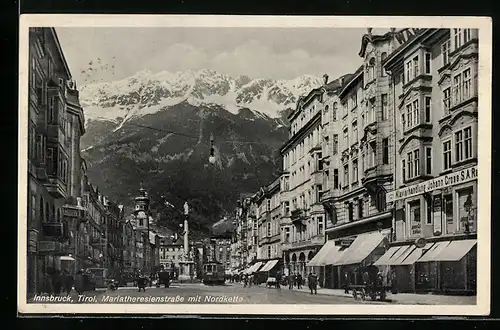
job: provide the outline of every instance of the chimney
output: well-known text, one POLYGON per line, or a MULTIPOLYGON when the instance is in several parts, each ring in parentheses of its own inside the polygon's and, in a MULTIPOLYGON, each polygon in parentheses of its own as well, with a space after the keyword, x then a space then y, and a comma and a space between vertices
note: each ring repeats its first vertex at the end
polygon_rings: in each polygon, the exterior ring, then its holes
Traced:
POLYGON ((323 77, 323 79, 325 86, 328 82, 328 78, 329 78, 328 74, 324 74, 323 77))

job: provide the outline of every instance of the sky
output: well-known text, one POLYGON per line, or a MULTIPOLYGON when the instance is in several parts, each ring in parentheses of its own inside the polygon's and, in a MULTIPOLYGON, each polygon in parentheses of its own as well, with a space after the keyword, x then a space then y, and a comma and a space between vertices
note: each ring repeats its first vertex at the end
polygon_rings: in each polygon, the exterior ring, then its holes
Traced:
MULTIPOLYGON (((244 74, 252 78, 292 79, 302 75, 312 75, 320 77, 326 73, 333 79, 347 73, 354 72, 362 62, 358 55, 362 35, 366 33, 366 29, 340 28, 200 28, 191 27, 183 28, 164 27, 160 28, 142 27, 136 28, 132 27, 110 28, 70 27, 56 29, 64 53, 73 76, 80 85, 96 82, 119 80, 130 76, 141 70, 148 70, 154 73, 165 71, 173 72, 189 70, 210 69, 236 77, 244 74)), ((374 29, 372 33, 386 33, 385 29, 374 29)))

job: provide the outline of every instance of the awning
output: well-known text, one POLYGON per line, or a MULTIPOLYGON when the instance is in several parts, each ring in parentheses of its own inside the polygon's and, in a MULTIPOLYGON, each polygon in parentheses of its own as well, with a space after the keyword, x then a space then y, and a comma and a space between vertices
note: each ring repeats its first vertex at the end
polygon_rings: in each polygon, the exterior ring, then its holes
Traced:
POLYGON ((62 261, 75 261, 75 259, 73 257, 69 256, 61 256, 60 259, 62 261))
POLYGON ((307 266, 324 266, 325 264, 325 260, 327 256, 330 252, 334 252, 335 248, 339 249, 341 247, 336 247, 335 245, 335 241, 331 240, 328 240, 323 246, 316 254, 306 265, 307 266))
POLYGON ((400 256, 398 252, 404 248, 406 249, 406 246, 398 246, 394 247, 390 247, 383 256, 382 256, 373 264, 377 266, 382 265, 392 265, 392 261, 398 257, 396 256, 400 256))
POLYGON ((383 233, 376 231, 378 232, 367 233, 359 235, 356 238, 349 248, 345 250, 341 258, 336 262, 332 265, 347 265, 360 263, 370 255, 380 244, 385 239, 385 235, 383 233))
POLYGON ((410 254, 404 258, 400 258, 396 261, 398 261, 397 265, 412 265, 420 258, 421 258, 424 253, 433 247, 434 243, 427 243, 423 248, 419 248, 415 247, 412 249, 410 254))
POLYGON ((248 269, 243 273, 248 274, 256 272, 261 266, 262 264, 262 262, 258 261, 260 262, 257 262, 253 265, 248 268, 248 269))
POLYGON ((399 265, 401 265, 412 252, 417 248, 413 244, 408 246, 407 247, 398 257, 394 259, 393 264, 394 266, 399 265))
POLYGON ((438 242, 428 251, 419 259, 418 258, 417 262, 422 262, 439 261, 434 258, 437 256, 450 244, 450 241, 441 241, 443 242, 438 242))
POLYGON ((471 240, 461 240, 451 241, 450 244, 445 247, 440 253, 435 255, 434 258, 435 261, 459 261, 476 245, 477 241, 473 239, 471 240))
POLYGON ((264 265, 260 271, 262 272, 269 271, 278 263, 278 260, 271 260, 269 261, 264 265))
POLYGON ((334 265, 343 255, 346 250, 347 252, 347 248, 344 248, 341 246, 336 245, 330 250, 323 260, 324 265, 334 265))

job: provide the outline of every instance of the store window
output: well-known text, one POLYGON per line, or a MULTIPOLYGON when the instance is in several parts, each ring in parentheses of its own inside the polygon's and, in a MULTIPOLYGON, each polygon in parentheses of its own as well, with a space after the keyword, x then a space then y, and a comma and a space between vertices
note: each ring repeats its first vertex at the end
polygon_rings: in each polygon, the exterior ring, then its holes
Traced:
POLYGON ((420 235, 421 231, 421 209, 420 200, 416 200, 409 203, 410 231, 410 232, 412 236, 416 236, 420 235))
POLYGON ((453 215, 454 214, 453 209, 453 198, 452 194, 447 194, 443 196, 444 216, 445 214, 446 223, 447 233, 453 233, 455 232, 453 215))
POLYGON ((477 203, 473 194, 473 187, 468 187, 468 188, 458 191, 458 218, 460 223, 459 228, 461 232, 476 232, 475 219, 475 215, 476 207, 477 203))

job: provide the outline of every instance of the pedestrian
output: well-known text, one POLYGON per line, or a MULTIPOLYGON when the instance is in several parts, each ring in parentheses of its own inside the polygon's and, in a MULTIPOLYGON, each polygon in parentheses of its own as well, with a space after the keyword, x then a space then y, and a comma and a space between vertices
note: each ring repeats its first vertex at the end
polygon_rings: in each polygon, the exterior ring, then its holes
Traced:
POLYGON ((298 273, 296 278, 297 280, 297 288, 300 289, 302 288, 302 283, 303 279, 301 274, 299 273, 298 273))
POLYGON ((83 293, 85 288, 84 285, 84 270, 82 269, 78 271, 75 277, 74 285, 75 289, 79 295, 83 293))
POLYGON ((314 272, 313 271, 312 278, 312 287, 315 295, 317 294, 318 278, 317 274, 314 272))
POLYGON ((394 269, 393 269, 391 273, 391 293, 393 294, 397 294, 397 282, 396 273, 394 269))
POLYGON ((295 277, 293 273, 290 273, 289 277, 288 275, 288 279, 289 289, 293 289, 295 280, 295 277))
POLYGON ((65 290, 68 295, 70 294, 74 283, 74 280, 73 275, 71 275, 69 271, 65 269, 64 272, 65 273, 64 278, 64 286, 65 290))
POLYGON ((349 274, 346 272, 344 272, 344 292, 345 294, 349 294, 349 274))
POLYGON ((276 288, 279 289, 280 289, 281 275, 281 273, 279 272, 277 272, 276 277, 276 288))
POLYGON ((308 276, 307 282, 308 280, 308 285, 310 292, 311 296, 313 293, 313 276, 311 271, 308 276))
POLYGON ((369 283, 370 278, 369 274, 367 270, 366 269, 362 276, 363 283, 364 285, 368 285, 369 283))

